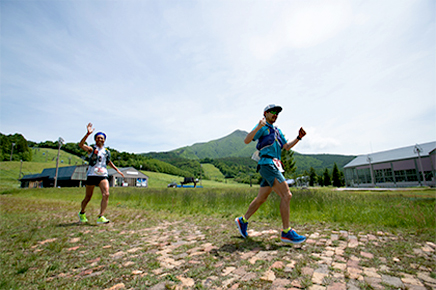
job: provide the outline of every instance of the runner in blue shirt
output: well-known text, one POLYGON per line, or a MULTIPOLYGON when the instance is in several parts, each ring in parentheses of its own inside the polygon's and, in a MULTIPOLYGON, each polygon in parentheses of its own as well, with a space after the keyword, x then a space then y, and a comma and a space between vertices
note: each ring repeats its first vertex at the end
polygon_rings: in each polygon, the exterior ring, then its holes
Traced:
POLYGON ((283 225, 283 229, 281 235, 282 242, 297 244, 304 242, 306 237, 298 234, 290 227, 290 202, 292 195, 283 175, 283 169, 281 161, 281 153, 282 149, 289 150, 295 146, 306 134, 303 128, 300 128, 298 135, 295 139, 289 142, 286 140, 280 129, 273 126, 277 119, 278 115, 283 109, 279 105, 270 104, 264 110, 264 116, 254 128, 246 137, 244 141, 247 145, 252 141, 258 141, 257 147, 258 170, 262 177, 258 195, 251 203, 245 215, 235 219, 235 222, 243 239, 248 236, 247 232, 248 220, 268 198, 269 194, 273 191, 281 197, 280 210, 283 225))

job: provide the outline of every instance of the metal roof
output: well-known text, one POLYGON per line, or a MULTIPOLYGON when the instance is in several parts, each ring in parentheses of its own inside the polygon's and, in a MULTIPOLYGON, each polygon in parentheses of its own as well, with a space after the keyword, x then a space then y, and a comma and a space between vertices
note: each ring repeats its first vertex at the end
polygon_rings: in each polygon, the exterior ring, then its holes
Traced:
POLYGON ((50 178, 49 177, 48 175, 38 174, 28 174, 30 175, 25 175, 21 178, 18 180, 38 180, 46 178, 50 178))
MULTIPOLYGON (((81 170, 81 167, 86 167, 88 166, 84 166, 80 165, 82 166, 75 166, 59 167, 58 170, 58 175, 57 179, 60 180, 67 180, 74 179, 73 177, 72 179, 74 172, 75 174, 76 169, 81 170)), ((43 169, 42 173, 38 174, 25 175, 19 180, 32 180, 46 178, 50 179, 54 179, 55 177, 56 172, 56 168, 45 168, 47 169, 43 169)), ((84 181, 85 179, 86 181, 86 175, 85 177, 84 181)))
MULTIPOLYGON (((395 149, 368 154, 358 156, 350 162, 343 167, 346 168, 360 166, 369 164, 368 157, 370 157, 372 164, 388 162, 399 160, 411 159, 419 157, 415 150, 415 145, 409 146, 395 149)), ((428 156, 430 152, 436 148, 436 141, 420 144, 416 144, 423 150, 419 153, 421 157, 428 156)))
MULTIPOLYGON (((88 167, 87 165, 82 165, 78 166, 58 167, 58 180, 87 180, 86 171, 88 167)), ((56 168, 47 168, 42 171, 42 173, 38 174, 25 175, 19 180, 35 180, 45 178, 54 179, 56 172, 56 168)), ((149 179, 146 175, 132 167, 118 168, 124 174, 126 178, 144 178, 149 179)), ((108 170, 108 175, 113 176, 122 177, 112 168, 108 170)))

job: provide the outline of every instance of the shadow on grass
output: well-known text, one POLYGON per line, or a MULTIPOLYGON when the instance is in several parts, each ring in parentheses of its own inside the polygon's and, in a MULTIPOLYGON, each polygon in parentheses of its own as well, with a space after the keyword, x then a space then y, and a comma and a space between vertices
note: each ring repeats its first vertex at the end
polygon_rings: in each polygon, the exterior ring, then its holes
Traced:
POLYGON ((72 222, 74 223, 66 223, 58 224, 57 227, 67 227, 80 226, 95 227, 98 225, 94 224, 84 223, 76 222, 72 222))

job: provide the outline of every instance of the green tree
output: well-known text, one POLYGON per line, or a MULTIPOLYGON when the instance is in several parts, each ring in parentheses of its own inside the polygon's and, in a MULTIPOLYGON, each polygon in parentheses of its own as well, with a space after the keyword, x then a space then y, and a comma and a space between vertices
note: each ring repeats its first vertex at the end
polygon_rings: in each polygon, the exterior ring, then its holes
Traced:
POLYGON ((338 187, 339 187, 343 184, 341 184, 341 179, 340 172, 336 163, 335 162, 333 167, 332 174, 332 180, 333 186, 338 187))
POLYGON ((324 186, 324 181, 323 174, 319 174, 321 175, 317 175, 317 178, 319 186, 324 186))
POLYGON ((324 186, 328 186, 331 185, 331 179, 328 169, 326 168, 323 175, 323 184, 324 186))
POLYGON ((314 186, 316 184, 317 180, 317 175, 315 169, 312 167, 310 167, 309 174, 309 186, 314 186))
POLYGON ((281 159, 283 166, 284 171, 285 169, 284 175, 286 178, 290 178, 295 172, 297 168, 296 169, 294 157, 294 152, 291 150, 282 150, 281 155, 281 159))
POLYGON ((339 171, 340 175, 341 186, 345 186, 345 177, 343 171, 339 171))
POLYGON ((9 135, 5 135, 0 133, 0 146, 2 158, 2 161, 7 161, 11 160, 11 152, 12 154, 12 161, 18 161, 22 160, 25 161, 32 161, 32 153, 28 146, 27 140, 20 134, 9 135))

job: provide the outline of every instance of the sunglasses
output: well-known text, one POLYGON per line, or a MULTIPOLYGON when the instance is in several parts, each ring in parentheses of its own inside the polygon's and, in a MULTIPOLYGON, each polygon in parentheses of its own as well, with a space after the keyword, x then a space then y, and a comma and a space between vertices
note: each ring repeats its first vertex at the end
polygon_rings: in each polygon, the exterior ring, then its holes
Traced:
POLYGON ((280 113, 276 111, 268 111, 268 113, 270 113, 274 115, 278 115, 280 113))

